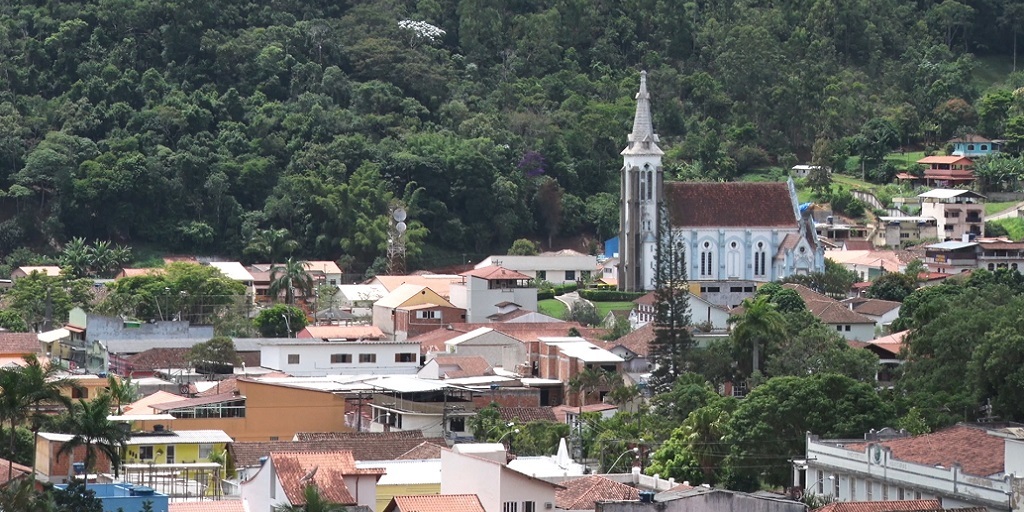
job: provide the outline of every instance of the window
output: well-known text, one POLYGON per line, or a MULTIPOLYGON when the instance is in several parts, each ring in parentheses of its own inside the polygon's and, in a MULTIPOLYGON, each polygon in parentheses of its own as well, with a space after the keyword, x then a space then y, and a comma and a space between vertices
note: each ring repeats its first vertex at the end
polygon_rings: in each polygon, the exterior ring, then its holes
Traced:
POLYGON ((72 387, 71 392, 71 399, 88 399, 88 389, 86 388, 72 387))
POLYGON ((152 460, 154 457, 154 446, 139 446, 139 458, 142 460, 152 460))
POLYGON ((857 478, 851 478, 850 483, 850 501, 857 501, 857 478))
POLYGON ((518 512, 517 502, 504 502, 503 505, 503 512, 518 512))
POLYGON ((288 354, 287 359, 288 364, 299 364, 300 362, 300 355, 298 354, 288 354))
POLYGON ((711 245, 709 242, 705 241, 702 246, 700 261, 700 277, 713 277, 713 254, 711 249, 711 245))
POLYGON ((845 324, 844 329, 846 332, 850 332, 851 330, 851 325, 846 325, 845 324))
POLYGON ((758 242, 756 245, 756 249, 754 255, 754 276, 763 276, 767 274, 766 267, 766 251, 764 242, 758 242))
POLYGON ((985 151, 988 149, 988 145, 987 144, 983 144, 980 146, 980 150, 985 151))
POLYGON ((837 325, 836 328, 837 331, 842 332, 842 327, 841 325, 837 325))
POLYGON ((394 357, 395 363, 407 363, 416 362, 416 353, 397 353, 394 357))
POLYGON ((882 501, 889 501, 889 486, 883 483, 881 486, 882 497, 882 501))
POLYGON ((904 500, 905 498, 905 490, 901 487, 897 489, 897 500, 904 500))
POLYGON ((175 461, 175 446, 171 445, 166 447, 166 459, 165 463, 169 464, 173 464, 175 461))
POLYGON ((976 147, 972 144, 969 144, 967 147, 967 148, 969 151, 973 151, 975 148, 976 147))
POLYGON ((213 454, 213 450, 214 446, 213 444, 199 444, 199 460, 209 460, 210 456, 213 454))
POLYGON ((837 474, 833 474, 833 496, 838 498, 840 494, 840 476, 837 474))
POLYGON ((524 502, 523 503, 523 511, 521 512, 535 512, 536 508, 535 506, 535 502, 531 501, 526 501, 524 502))
POLYGON ((461 417, 457 417, 451 419, 449 423, 449 430, 453 432, 465 432, 465 418, 461 417))
POLYGON ((746 287, 744 287, 744 292, 754 292, 754 287, 750 286, 746 287))
POLYGON ((914 492, 915 500, 921 500, 922 498, 922 493, 919 491, 915 490, 914 492))
POLYGON ((730 287, 730 292, 736 293, 737 292, 741 292, 743 291, 743 287, 739 286, 732 286, 734 287, 730 287))
POLYGON ((873 482, 866 480, 865 483, 866 497, 866 501, 873 501, 873 482))
POLYGON ((569 270, 565 271, 565 280, 568 281, 575 281, 576 279, 576 272, 573 270, 569 270))
POLYGON ((542 270, 538 271, 537 271, 536 275, 537 279, 542 281, 546 280, 546 271, 542 270))
POLYGON ((347 363, 352 363, 352 354, 331 354, 331 358, 330 360, 332 364, 347 363))
POLYGON ((377 357, 376 359, 376 354, 359 354, 359 363, 376 363, 377 357))
POLYGON ((824 484, 825 476, 823 470, 817 470, 817 494, 822 495, 824 494, 824 484))
MULTIPOLYGON (((652 171, 647 171, 647 192, 646 196, 649 200, 653 198, 652 188, 653 186, 653 175, 652 171)), ((531 511, 523 511, 526 512, 533 512, 531 511)))
POLYGON ((436 319, 440 318, 440 311, 434 310, 421 310, 416 312, 416 319, 436 319))

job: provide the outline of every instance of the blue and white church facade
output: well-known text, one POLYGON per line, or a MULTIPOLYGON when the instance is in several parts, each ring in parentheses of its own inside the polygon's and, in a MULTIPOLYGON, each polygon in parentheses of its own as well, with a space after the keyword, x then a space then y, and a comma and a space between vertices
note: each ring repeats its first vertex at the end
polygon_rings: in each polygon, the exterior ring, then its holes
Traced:
MULTIPOLYGON (((818 241, 810 215, 801 211, 793 182, 664 182, 662 167, 662 151, 657 144, 659 140, 653 129, 646 73, 642 73, 633 130, 622 153, 624 160, 620 183, 620 250, 619 285, 624 291, 654 290, 656 235, 660 215, 665 213, 673 230, 686 249, 688 276, 692 291, 712 295, 730 290, 748 295, 760 283, 775 281, 791 275, 824 271, 824 246, 818 241)), ((739 304, 735 297, 712 302, 727 306, 739 304)))

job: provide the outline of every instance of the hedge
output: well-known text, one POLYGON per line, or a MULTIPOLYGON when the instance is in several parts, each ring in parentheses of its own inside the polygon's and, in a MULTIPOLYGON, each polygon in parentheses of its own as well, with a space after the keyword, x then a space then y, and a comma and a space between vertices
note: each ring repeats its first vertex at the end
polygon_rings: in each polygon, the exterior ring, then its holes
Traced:
POLYGON ((550 299, 553 299, 555 295, 554 290, 549 289, 547 290, 539 290, 537 294, 537 299, 538 301, 550 299))
POLYGON ((574 283, 570 283, 566 284, 558 285, 554 287, 554 295, 561 295, 572 292, 576 291, 578 289, 578 285, 574 283))
POLYGON ((632 292, 612 290, 583 290, 578 293, 584 299, 599 302, 622 301, 632 301, 646 294, 639 292, 632 292))

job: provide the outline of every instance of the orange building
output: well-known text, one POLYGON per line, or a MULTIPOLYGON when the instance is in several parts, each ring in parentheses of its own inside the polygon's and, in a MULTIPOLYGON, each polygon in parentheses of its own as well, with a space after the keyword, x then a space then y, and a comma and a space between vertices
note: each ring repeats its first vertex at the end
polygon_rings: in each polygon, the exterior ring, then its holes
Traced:
MULTIPOLYGON (((173 427, 177 430, 201 430, 214 429, 223 430, 236 441, 264 441, 291 440, 297 432, 340 432, 352 430, 345 426, 345 397, 331 392, 240 378, 237 381, 237 389, 218 394, 173 400, 169 396, 167 401, 147 404, 154 413, 174 415, 173 427)), ((141 420, 139 424, 143 430, 152 429, 154 424, 162 422, 157 420, 141 420)))

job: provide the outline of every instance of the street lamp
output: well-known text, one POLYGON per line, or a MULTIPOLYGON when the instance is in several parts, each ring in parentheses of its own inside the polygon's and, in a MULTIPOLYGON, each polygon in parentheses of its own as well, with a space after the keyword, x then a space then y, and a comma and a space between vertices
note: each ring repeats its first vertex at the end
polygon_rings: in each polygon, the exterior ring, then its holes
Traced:
POLYGON ((286 323, 287 337, 289 338, 293 337, 291 335, 290 321, 287 315, 287 314, 282 313, 284 314, 281 315, 285 322, 286 323))
POLYGON ((609 472, 613 471, 616 465, 626 454, 633 453, 636 458, 639 458, 639 447, 634 447, 627 450, 620 454, 616 460, 609 466, 607 471, 609 472))

